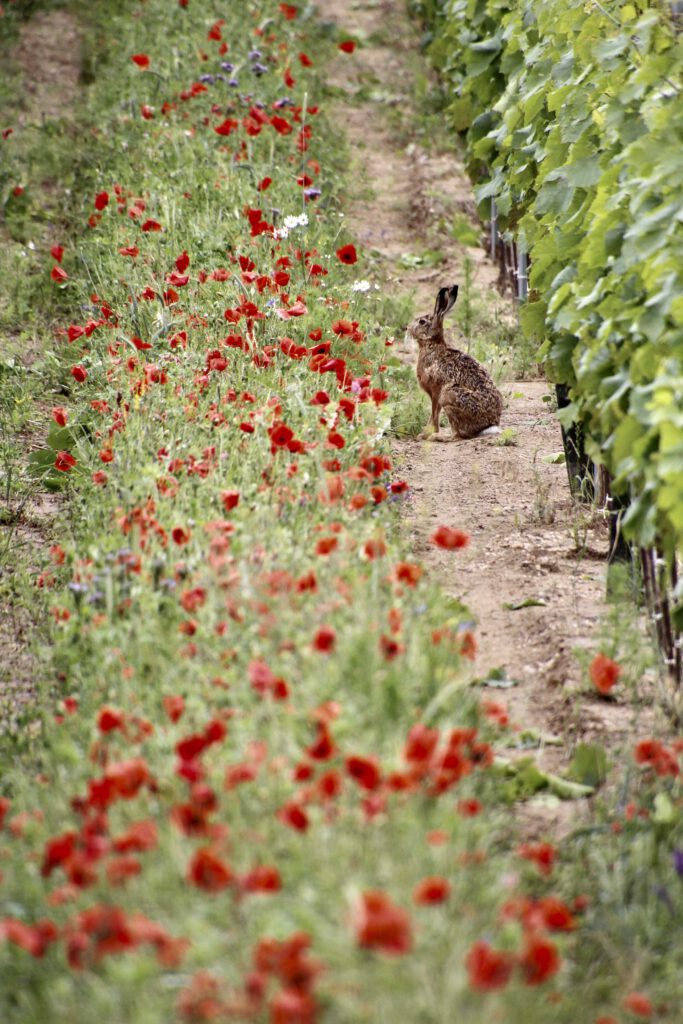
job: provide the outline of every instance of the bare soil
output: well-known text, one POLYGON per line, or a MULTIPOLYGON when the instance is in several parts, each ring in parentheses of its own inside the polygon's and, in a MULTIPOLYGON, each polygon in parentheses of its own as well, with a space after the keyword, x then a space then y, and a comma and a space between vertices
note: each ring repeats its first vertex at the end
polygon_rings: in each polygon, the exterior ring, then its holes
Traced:
MULTIPOLYGON (((549 771, 565 769, 577 738, 618 745, 630 731, 631 710, 627 704, 607 703, 585 686, 585 661, 596 648, 596 627, 605 613, 607 529, 603 520, 571 500, 565 467, 550 460, 563 449, 560 428, 554 415, 551 388, 542 380, 503 382, 502 389, 506 402, 501 428, 514 430, 513 445, 501 445, 494 436, 446 444, 407 440, 394 442, 395 463, 413 489, 405 508, 405 527, 416 553, 445 591, 463 600, 477 621, 478 649, 472 675, 481 678, 500 667, 518 686, 483 691, 506 702, 512 720, 541 738, 536 762, 549 771), (440 524, 461 527, 471 535, 469 546, 456 552, 442 551, 429 542, 430 533, 440 524), (510 607, 530 600, 539 603, 514 610, 510 607)), ((497 292, 498 271, 481 247, 464 247, 439 228, 445 213, 474 211, 471 188, 460 160, 437 139, 426 145, 405 139, 392 107, 412 107, 412 75, 419 47, 418 30, 407 18, 402 0, 357 3, 352 0, 327 0, 323 17, 338 24, 340 37, 355 36, 362 44, 351 57, 340 55, 329 70, 329 81, 340 94, 334 115, 347 134, 357 186, 347 208, 347 220, 361 245, 379 252, 390 287, 414 294, 417 310, 431 310, 438 287, 462 281, 463 261, 468 255, 476 267, 474 285, 509 316, 515 316, 514 307, 497 292), (433 244, 436 236, 444 261, 435 269, 403 269, 401 256, 433 244)), ((404 358, 416 358, 403 346, 404 358)))
MULTIPOLYGON (((13 729, 21 722, 24 711, 32 705, 39 682, 39 667, 34 654, 38 623, 31 599, 18 588, 18 567, 23 566, 33 573, 43 564, 59 523, 60 501, 54 494, 25 492, 9 501, 0 500, 0 549, 12 586, 4 586, 0 611, 0 730, 13 729)), ((69 121, 74 106, 81 69, 81 51, 79 31, 74 17, 65 11, 40 12, 21 26, 19 42, 9 57, 13 71, 21 77, 22 104, 13 114, 12 123, 19 129, 39 127, 49 120, 69 121)), ((36 402, 35 412, 17 442, 26 453, 41 443, 49 416, 49 400, 36 402)), ((40 341, 32 338, 25 345, 20 357, 28 367, 41 358, 40 341)), ((47 196, 53 189, 53 182, 39 183, 47 196)), ((43 246, 48 249, 53 240, 46 234, 43 246)), ((6 345, 0 336, 0 354, 6 345)))

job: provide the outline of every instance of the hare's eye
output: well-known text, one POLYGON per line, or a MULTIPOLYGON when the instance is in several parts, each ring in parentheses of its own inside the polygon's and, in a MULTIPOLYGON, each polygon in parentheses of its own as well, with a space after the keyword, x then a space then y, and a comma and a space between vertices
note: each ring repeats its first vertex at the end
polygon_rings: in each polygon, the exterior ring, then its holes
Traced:
POLYGON ((419 322, 420 324, 424 324, 428 323, 428 318, 424 317, 419 318, 419 322))

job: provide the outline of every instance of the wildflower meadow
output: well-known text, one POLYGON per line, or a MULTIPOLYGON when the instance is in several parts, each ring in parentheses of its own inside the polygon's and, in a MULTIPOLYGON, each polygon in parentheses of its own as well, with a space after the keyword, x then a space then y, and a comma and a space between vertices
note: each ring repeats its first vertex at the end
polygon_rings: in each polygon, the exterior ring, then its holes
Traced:
MULTIPOLYGON (((353 61, 364 40, 325 21, 324 5, 256 0, 121 0, 97 14, 93 76, 73 130, 75 173, 55 237, 34 255, 34 273, 16 284, 49 310, 49 386, 39 399, 40 440, 25 457, 25 473, 56 504, 51 536, 40 563, 21 568, 45 638, 38 652, 46 682, 0 741, 0 1019, 7 1024, 188 1024, 242 1020, 275 1024, 451 1024, 624 1024, 683 1021, 682 741, 641 735, 601 790, 589 774, 551 780, 555 793, 592 805, 577 828, 562 836, 525 834, 518 811, 527 796, 546 785, 529 757, 512 762, 508 751, 519 729, 494 691, 469 685, 478 636, 467 608, 429 578, 402 528, 402 510, 412 491, 390 451, 391 420, 417 386, 395 354, 398 325, 389 288, 345 221, 349 155, 325 75, 331 61, 353 61)), ((17 131, 3 133, 0 187, 8 224, 33 197, 17 131)), ((455 508, 434 526, 430 542, 456 563, 468 541, 455 508)), ((591 680, 604 696, 619 684, 620 665, 597 650, 591 680)), ((2 398, 22 386, 7 363, 2 398)))

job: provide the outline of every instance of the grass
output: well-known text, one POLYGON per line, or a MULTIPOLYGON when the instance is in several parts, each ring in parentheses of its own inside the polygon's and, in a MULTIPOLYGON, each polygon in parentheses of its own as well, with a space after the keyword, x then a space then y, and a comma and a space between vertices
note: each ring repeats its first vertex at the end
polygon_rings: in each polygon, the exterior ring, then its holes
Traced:
MULTIPOLYGON (((623 790, 648 814, 628 817, 620 804, 600 808, 590 829, 556 850, 520 844, 509 801, 537 785, 532 763, 513 785, 493 760, 509 738, 494 709, 467 685, 471 637, 467 614, 427 580, 400 535, 399 508, 411 492, 388 456, 388 429, 412 431, 419 411, 412 371, 396 364, 386 343, 410 310, 404 300, 352 289, 374 266, 361 250, 348 266, 335 253, 350 238, 344 229, 339 126, 310 111, 337 40, 306 18, 287 20, 276 3, 228 0, 217 23, 204 9, 150 0, 140 8, 124 4, 110 15, 108 60, 92 60, 94 80, 79 116, 85 139, 65 227, 62 283, 51 278, 54 261, 41 252, 30 283, 41 321, 62 329, 33 373, 51 375, 33 467, 41 484, 62 492, 53 548, 12 587, 24 607, 43 599, 49 612, 45 692, 34 702, 32 731, 11 728, 1 739, 0 1011, 7 1024, 85 1022, 148 1024, 242 1017, 271 1022, 480 1021, 483 1013, 506 1024, 567 1024, 585 1010, 612 1012, 637 985, 649 991, 672 1023, 680 988, 679 917, 666 918, 647 872, 656 863, 658 884, 680 903, 673 851, 679 835, 679 778, 628 767, 623 790), (310 177, 322 194, 306 202, 298 177, 310 177), (67 426, 53 424, 52 404, 66 409, 67 426), (484 968, 491 956, 499 967, 497 988, 484 968), (550 898, 565 926, 547 918, 550 898), (620 870, 609 875, 609 856, 616 851, 620 870), (149 72, 129 58, 149 54, 149 72), (615 927, 624 906, 628 929, 615 927)), ((9 368, 5 384, 16 404, 22 379, 9 368)))

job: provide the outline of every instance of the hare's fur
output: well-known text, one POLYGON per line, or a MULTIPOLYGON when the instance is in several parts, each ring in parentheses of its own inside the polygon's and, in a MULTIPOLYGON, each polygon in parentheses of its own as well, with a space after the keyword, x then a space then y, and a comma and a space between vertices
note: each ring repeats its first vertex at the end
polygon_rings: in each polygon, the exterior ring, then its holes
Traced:
POLYGON ((417 317, 408 327, 408 335, 417 343, 419 350, 416 370, 418 382, 430 397, 432 405, 430 422, 434 432, 431 436, 433 440, 447 440, 439 434, 439 421, 441 410, 445 412, 452 430, 451 440, 472 438, 486 431, 493 434, 500 421, 504 400, 485 368, 476 360, 464 352, 447 347, 444 336, 443 319, 457 299, 458 286, 439 289, 433 314, 417 317))

